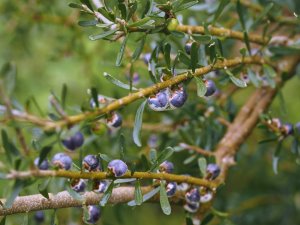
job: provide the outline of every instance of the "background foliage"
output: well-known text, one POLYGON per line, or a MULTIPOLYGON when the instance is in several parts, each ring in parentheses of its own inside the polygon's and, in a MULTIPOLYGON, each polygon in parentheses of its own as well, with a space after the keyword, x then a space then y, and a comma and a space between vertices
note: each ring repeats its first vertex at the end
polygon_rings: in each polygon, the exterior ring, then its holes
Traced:
MULTIPOLYGON (((103 72, 108 72, 126 83, 128 70, 125 63, 122 67, 115 67, 115 59, 120 47, 120 42, 93 41, 88 40, 88 35, 95 33, 95 28, 83 28, 78 26, 79 12, 68 7, 67 1, 44 1, 30 0, 26 1, 4 0, 0 5, 0 65, 7 61, 13 61, 17 68, 16 88, 13 96, 21 105, 25 105, 27 100, 34 97, 44 112, 49 108, 48 96, 51 91, 59 95, 63 84, 68 86, 67 108, 70 113, 78 112, 80 105, 88 104, 87 88, 96 87, 99 93, 113 97, 124 96, 127 92, 118 88, 111 84, 102 76, 103 72)), ((218 193, 217 199, 214 205, 216 209, 223 211, 230 212, 229 220, 223 220, 222 224, 300 224, 300 199, 299 160, 290 150, 291 140, 286 139, 279 166, 279 175, 274 175, 272 168, 272 155, 277 143, 265 144, 256 144, 267 137, 257 127, 254 133, 242 148, 238 156, 238 165, 232 169, 226 184, 218 193)), ((172 216, 165 216, 161 211, 159 205, 146 204, 141 207, 131 208, 125 205, 104 208, 100 224, 182 224, 184 219, 182 207, 174 206, 172 216)), ((297 75, 282 89, 282 95, 284 102, 277 96, 270 109, 273 116, 277 116, 288 122, 294 123, 299 121, 300 101, 299 95, 300 79, 297 75)), ((119 135, 113 136, 105 135, 97 138, 93 145, 89 145, 84 151, 92 153, 102 152, 114 156, 119 156, 119 135)), ((194 93, 190 92, 188 104, 182 109, 165 113, 165 119, 170 118, 191 117, 197 120, 197 115, 192 115, 194 105, 201 100, 194 93)), ((186 152, 182 152, 173 155, 172 161, 177 165, 175 172, 180 174, 187 173, 198 173, 196 159, 185 166, 182 160, 190 155, 186 152)), ((185 24, 206 20, 211 15, 202 11, 188 10, 180 14, 185 24)), ((69 224, 79 224, 79 210, 67 209, 60 209, 57 214, 62 224, 67 224, 66 214, 72 214, 73 221, 69 224)), ((146 65, 140 60, 135 67, 141 77, 140 87, 149 85, 149 79, 146 65)), ((141 151, 133 144, 131 138, 127 138, 126 160, 136 160, 141 151)), ((175 139, 176 134, 170 133, 160 136, 160 149, 168 145, 174 145, 183 140, 175 139)), ((126 120, 133 121, 138 104, 134 103, 120 111, 126 120)), ((299 15, 300 5, 298 0, 281 1, 277 2, 291 11, 296 11, 299 15)), ((249 87, 232 98, 238 106, 242 104, 249 93, 253 88, 249 87)), ((0 180, 0 197, 6 197, 13 183, 0 180)), ((149 123, 163 121, 147 109, 142 121, 149 123)), ((235 14, 232 19, 220 18, 218 23, 224 26, 233 22, 235 28, 240 28, 235 14)), ((19 224, 24 219, 19 215, 9 217, 7 224, 19 224)), ((233 41, 227 41, 224 45, 224 54, 229 57, 233 55, 230 47, 233 41)), ((6 167, 6 159, 2 148, 0 155, 0 170, 6 167)), ((36 183, 22 191, 22 194, 36 193, 36 183)), ((131 137, 132 129, 122 128, 125 137, 131 137)), ((151 133, 143 131, 142 138, 145 144, 151 133)), ((151 50, 151 43, 149 38, 144 53, 151 50)), ((47 210, 47 223, 48 225, 53 211, 47 210)), ((166 37, 162 35, 153 35, 153 40, 159 40, 166 37)), ((129 41, 129 48, 135 46, 135 41, 133 37, 129 41)), ((60 185, 62 179, 55 179, 54 186, 60 185)), ((216 217, 211 224, 219 224, 221 220, 216 217)), ((228 7, 225 12, 231 16, 232 7, 228 7)), ((57 145, 55 151, 59 151, 62 147, 57 145)), ((142 152, 148 151, 145 146, 142 152)), ((267 1, 259 1, 263 4, 267 1)))

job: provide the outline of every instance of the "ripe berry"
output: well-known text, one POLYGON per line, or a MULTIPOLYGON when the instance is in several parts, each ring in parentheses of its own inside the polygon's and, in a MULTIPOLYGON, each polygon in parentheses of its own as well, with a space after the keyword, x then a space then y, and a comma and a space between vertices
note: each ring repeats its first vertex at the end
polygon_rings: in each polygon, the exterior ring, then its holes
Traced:
POLYGON ((288 135, 292 135, 294 130, 293 129, 293 125, 289 123, 285 123, 283 126, 283 131, 286 136, 288 135))
POLYGON ((97 192, 98 193, 104 193, 106 190, 108 186, 108 182, 106 180, 102 180, 100 181, 98 180, 94 182, 93 191, 97 192))
POLYGON ((118 128, 119 127, 122 125, 122 116, 119 114, 115 112, 114 112, 109 116, 111 117, 107 118, 107 125, 110 127, 118 128))
POLYGON ((108 165, 108 169, 113 173, 115 177, 119 177, 124 175, 127 171, 128 169, 127 165, 121 160, 117 159, 116 160, 112 160, 108 165))
POLYGON ((63 140, 62 139, 62 143, 66 149, 67 148, 69 150, 73 151, 78 148, 82 146, 84 142, 84 137, 82 133, 78 131, 74 135, 67 138, 63 140))
POLYGON ((93 155, 89 155, 85 156, 82 163, 84 168, 88 170, 89 171, 94 171, 98 170, 100 166, 100 162, 97 156, 93 155))
POLYGON ((38 223, 43 223, 45 219, 45 215, 44 211, 36 211, 34 217, 35 221, 38 223))
POLYGON ((205 80, 204 82, 207 89, 206 93, 205 94, 206 97, 210 96, 214 94, 216 90, 217 89, 215 84, 214 81, 210 80, 205 80))
POLYGON ((88 215, 87 222, 93 224, 94 224, 99 220, 101 215, 100 210, 100 208, 96 205, 91 205, 89 206, 88 207, 88 215))
POLYGON ((39 166, 39 157, 37 157, 34 161, 35 166, 36 166, 41 170, 48 170, 49 166, 49 163, 47 159, 44 159, 39 166))
POLYGON ((220 173, 220 169, 218 165, 216 164, 208 164, 206 170, 208 180, 209 179, 213 180, 217 177, 218 177, 220 173))
POLYGON ((200 197, 200 202, 202 203, 206 203, 212 200, 213 196, 212 192, 208 191, 208 192, 200 197))
POLYGON ((177 188, 177 183, 175 182, 169 182, 166 187, 166 192, 168 197, 172 197, 176 192, 177 188))
POLYGON ((196 213, 199 208, 200 204, 198 203, 187 203, 184 205, 184 209, 188 212, 192 213, 196 213))
POLYGON ((173 172, 174 168, 174 167, 173 163, 168 161, 164 161, 164 162, 160 164, 159 169, 160 172, 171 173, 173 172))
POLYGON ((190 40, 186 42, 185 46, 185 50, 187 54, 190 54, 191 52, 191 47, 193 43, 193 41, 190 41, 190 40))
POLYGON ((75 180, 71 183, 71 187, 74 191, 79 192, 83 192, 85 191, 86 183, 83 179, 78 179, 80 180, 75 180))
POLYGON ((177 108, 182 107, 187 99, 187 97, 188 97, 186 92, 184 88, 182 87, 180 87, 176 89, 171 91, 170 96, 169 103, 170 101, 170 106, 173 108, 177 108))
POLYGON ((186 191, 185 198, 187 203, 192 203, 190 204, 199 203, 200 199, 200 194, 198 188, 192 188, 192 189, 187 192, 186 191))
POLYGON ((169 105, 169 90, 167 89, 163 90, 162 90, 155 94, 150 96, 149 97, 147 101, 150 108, 155 111, 163 111, 167 109, 169 105))
POLYGON ((54 155, 52 159, 52 164, 61 169, 69 170, 71 167, 72 163, 72 159, 67 155, 63 153, 58 153, 54 155))

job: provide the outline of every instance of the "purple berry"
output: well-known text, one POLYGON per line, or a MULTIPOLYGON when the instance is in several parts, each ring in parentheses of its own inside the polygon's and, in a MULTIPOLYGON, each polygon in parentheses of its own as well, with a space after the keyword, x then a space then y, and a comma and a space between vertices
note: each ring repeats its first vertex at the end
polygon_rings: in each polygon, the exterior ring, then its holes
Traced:
POLYGON ((52 164, 61 169, 69 170, 70 169, 72 165, 72 161, 71 157, 63 153, 58 153, 54 155, 52 159, 52 164))
POLYGON ((84 137, 82 133, 78 131, 79 132, 77 132, 73 135, 63 140, 62 141, 63 145, 69 150, 73 151, 78 148, 82 146, 84 142, 84 137))
POLYGON ((160 172, 171 173, 174 171, 174 167, 173 163, 168 161, 164 161, 164 162, 160 164, 159 169, 160 172))
POLYGON ((191 52, 191 47, 193 43, 193 41, 190 41, 186 42, 185 46, 185 50, 187 54, 190 54, 191 52))
POLYGON ((144 53, 143 60, 146 65, 148 65, 148 64, 150 61, 151 57, 151 53, 146 53, 145 55, 144 53))
POLYGON ((165 89, 166 90, 162 90, 155 94, 150 96, 149 97, 147 101, 150 108, 155 111, 163 111, 167 109, 169 105, 169 90, 165 89))
POLYGON ((285 123, 283 126, 283 131, 286 136, 291 135, 292 135, 294 130, 293 129, 293 125, 289 123, 285 123))
POLYGON ((219 176, 220 172, 220 167, 216 164, 208 164, 206 169, 207 175, 209 179, 213 180, 219 176))
POLYGON ((186 101, 188 96, 184 88, 182 87, 180 87, 176 89, 171 91, 169 102, 170 102, 170 106, 173 108, 178 108, 183 106, 186 101))
POLYGON ((45 215, 44 211, 36 211, 34 217, 35 221, 38 223, 43 223, 45 219, 45 215))
POLYGON ((192 188, 192 189, 187 192, 186 191, 185 198, 187 203, 191 203, 191 204, 195 203, 199 203, 200 199, 200 194, 198 188, 192 188))
POLYGON ((173 197, 171 196, 175 195, 177 188, 177 183, 175 182, 169 182, 166 187, 166 192, 168 197, 173 197))
POLYGON ((89 171, 96 171, 98 170, 100 166, 100 162, 97 156, 93 155, 88 155, 84 157, 83 162, 83 167, 89 171))
POLYGON ((206 97, 210 96, 214 94, 216 90, 217 89, 215 84, 214 81, 210 80, 205 80, 204 82, 207 89, 206 93, 205 94, 206 97))
POLYGON ((197 203, 187 203, 184 205, 184 209, 188 212, 192 213, 196 213, 198 210, 200 205, 197 201, 197 203))
POLYGON ((213 196, 212 192, 208 191, 208 192, 200 197, 200 202, 202 203, 206 203, 212 200, 213 196))
POLYGON ((72 182, 71 186, 74 191, 79 192, 83 192, 85 191, 86 183, 83 179, 78 179, 80 180, 77 180, 73 182, 72 182))
POLYGON ((49 163, 47 159, 44 159, 39 166, 39 157, 37 157, 34 161, 35 166, 36 166, 41 170, 48 170, 49 166, 49 163))
POLYGON ((127 165, 121 160, 117 159, 116 160, 112 160, 108 165, 108 169, 113 173, 115 177, 119 177, 124 175, 127 171, 128 169, 127 165))
POLYGON ((89 215, 87 219, 87 222, 93 224, 94 224, 99 220, 101 215, 100 210, 101 209, 97 206, 95 205, 91 205, 87 207, 88 209, 88 215, 89 215))
POLYGON ((96 180, 94 184, 93 191, 94 191, 98 193, 104 193, 106 190, 108 186, 108 182, 105 180, 100 180, 102 181, 97 180, 97 182, 96 180))
POLYGON ((119 127, 122 125, 122 116, 119 114, 115 112, 114 111, 108 119, 107 117, 107 125, 110 127, 118 128, 119 127))

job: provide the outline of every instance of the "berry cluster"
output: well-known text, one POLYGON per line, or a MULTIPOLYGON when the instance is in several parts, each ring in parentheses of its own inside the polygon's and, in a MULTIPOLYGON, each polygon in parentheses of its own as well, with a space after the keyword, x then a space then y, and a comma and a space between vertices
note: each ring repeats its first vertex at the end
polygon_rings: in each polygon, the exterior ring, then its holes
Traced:
POLYGON ((270 125, 271 130, 276 131, 274 132, 279 132, 282 136, 286 137, 292 135, 296 135, 300 136, 300 122, 299 122, 294 125, 290 123, 282 123, 282 121, 278 118, 273 118, 267 121, 268 125, 270 125))

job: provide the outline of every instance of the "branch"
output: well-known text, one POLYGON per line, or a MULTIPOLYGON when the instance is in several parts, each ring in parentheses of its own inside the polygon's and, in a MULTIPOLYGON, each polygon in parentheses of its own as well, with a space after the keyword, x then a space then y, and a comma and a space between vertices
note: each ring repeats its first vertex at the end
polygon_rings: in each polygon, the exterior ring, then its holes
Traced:
MULTIPOLYGON (((89 179, 93 180, 110 179, 114 179, 116 178, 109 173, 105 172, 83 172, 77 171, 55 170, 33 170, 29 171, 22 171, 24 172, 13 171, 6 175, 5 179, 25 179, 33 177, 43 178, 48 177, 61 177, 75 179, 89 179)), ((194 177, 190 176, 178 175, 166 173, 139 172, 135 172, 132 174, 131 172, 127 172, 126 174, 121 177, 118 177, 118 179, 136 178, 139 179, 156 179, 161 180, 172 181, 180 183, 187 183, 199 186, 203 186, 211 189, 215 188, 215 184, 207 180, 194 177)))
MULTIPOLYGON (((84 205, 98 205, 103 195, 104 194, 98 194, 94 192, 87 192, 82 195, 84 201, 77 200, 72 197, 67 191, 63 191, 56 194, 49 194, 49 199, 45 198, 40 194, 30 195, 16 198, 11 208, 5 209, 0 205, 0 216, 3 216, 20 213, 26 213, 31 211, 35 211, 49 209, 53 209, 73 207, 79 207, 84 205)), ((134 197, 134 187, 117 187, 119 188, 114 188, 111 196, 108 202, 112 204, 119 203, 125 203, 131 201, 134 197)), ((142 193, 144 194, 152 190, 151 185, 146 187, 142 187, 142 193)), ((2 198, 1 201, 5 201, 2 198)))
POLYGON ((46 130, 53 130, 61 128, 67 125, 72 125, 80 122, 87 119, 94 119, 94 118, 111 112, 142 98, 148 97, 148 96, 168 87, 179 84, 186 80, 191 79, 195 76, 201 76, 210 72, 214 70, 228 68, 233 67, 244 64, 262 64, 266 62, 262 57, 256 56, 251 57, 238 57, 233 59, 221 61, 216 62, 214 65, 210 65, 200 68, 196 69, 195 73, 191 75, 191 72, 186 72, 179 75, 175 76, 170 79, 163 82, 158 83, 154 85, 140 90, 134 93, 130 93, 130 94, 113 102, 102 108, 90 112, 86 112, 77 115, 69 116, 67 120, 52 121, 50 120, 41 119, 37 117, 26 114, 16 114, 14 119, 18 119, 22 121, 27 121, 42 127, 46 130))
POLYGON ((185 143, 180 143, 179 146, 186 149, 195 151, 196 152, 201 155, 206 156, 214 156, 214 153, 203 149, 197 146, 189 145, 185 143))

